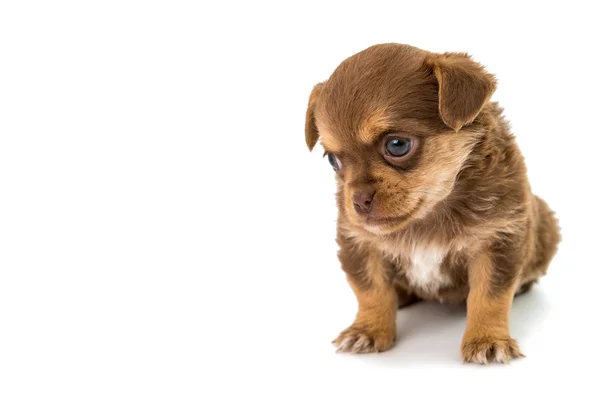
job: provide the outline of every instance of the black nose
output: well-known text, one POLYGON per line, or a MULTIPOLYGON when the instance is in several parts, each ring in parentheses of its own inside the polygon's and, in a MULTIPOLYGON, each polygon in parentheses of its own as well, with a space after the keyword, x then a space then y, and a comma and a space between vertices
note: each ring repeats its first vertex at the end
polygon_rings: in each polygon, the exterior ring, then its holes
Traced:
POLYGON ((356 212, 360 214, 366 214, 370 212, 372 207, 372 203, 375 192, 374 190, 368 190, 366 191, 362 191, 356 192, 353 196, 353 201, 356 212))

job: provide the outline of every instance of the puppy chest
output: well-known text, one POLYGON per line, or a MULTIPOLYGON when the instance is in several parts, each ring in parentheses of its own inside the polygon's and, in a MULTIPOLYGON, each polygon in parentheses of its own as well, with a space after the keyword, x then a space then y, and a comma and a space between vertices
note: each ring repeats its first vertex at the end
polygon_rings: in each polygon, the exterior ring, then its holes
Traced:
POLYGON ((451 280, 443 267, 443 262, 447 254, 447 250, 437 246, 417 246, 410 252, 408 252, 407 257, 403 263, 403 269, 404 275, 410 287, 426 293, 435 294, 441 289, 451 284, 451 280))

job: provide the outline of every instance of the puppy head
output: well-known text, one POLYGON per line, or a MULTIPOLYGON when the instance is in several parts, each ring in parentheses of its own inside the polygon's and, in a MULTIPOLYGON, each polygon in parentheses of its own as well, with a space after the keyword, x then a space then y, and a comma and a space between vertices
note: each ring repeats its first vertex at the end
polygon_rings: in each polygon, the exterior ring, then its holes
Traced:
POLYGON ((456 53, 435 54, 402 44, 383 44, 370 47, 344 60, 326 81, 315 86, 310 96, 306 115, 305 138, 310 151, 320 139, 330 163, 336 172, 338 184, 338 204, 341 212, 349 223, 375 234, 385 234, 400 230, 416 219, 422 218, 451 193, 457 176, 481 132, 472 124, 495 90, 495 79, 467 55, 456 53))

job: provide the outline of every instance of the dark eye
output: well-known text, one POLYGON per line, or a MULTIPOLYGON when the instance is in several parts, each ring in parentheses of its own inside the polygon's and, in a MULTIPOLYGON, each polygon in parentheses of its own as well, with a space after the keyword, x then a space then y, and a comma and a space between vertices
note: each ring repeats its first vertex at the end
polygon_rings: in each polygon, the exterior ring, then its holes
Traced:
POLYGON ((413 140, 409 138, 390 138, 385 144, 385 149, 387 154, 392 157, 403 157, 410 153, 413 147, 413 140))
POLYGON ((329 162, 332 166, 333 168, 336 172, 340 170, 342 166, 340 161, 339 158, 332 153, 328 153, 327 155, 329 162))

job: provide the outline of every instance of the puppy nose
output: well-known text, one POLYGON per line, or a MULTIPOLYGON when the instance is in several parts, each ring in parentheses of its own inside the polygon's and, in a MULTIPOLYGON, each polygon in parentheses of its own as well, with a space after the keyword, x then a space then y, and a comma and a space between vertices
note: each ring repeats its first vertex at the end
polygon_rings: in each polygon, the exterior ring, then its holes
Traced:
POLYGON ((375 192, 374 190, 368 190, 366 191, 362 191, 356 192, 353 196, 353 201, 356 212, 360 214, 366 214, 370 212, 372 207, 372 203, 375 192))

